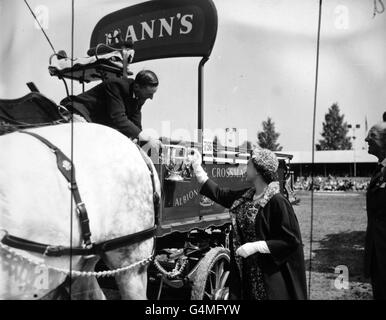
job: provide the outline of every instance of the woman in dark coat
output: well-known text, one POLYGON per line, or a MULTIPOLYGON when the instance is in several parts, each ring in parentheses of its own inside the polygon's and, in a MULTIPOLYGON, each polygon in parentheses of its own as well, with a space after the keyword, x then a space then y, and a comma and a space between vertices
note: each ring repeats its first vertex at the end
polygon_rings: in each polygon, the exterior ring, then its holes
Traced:
POLYGON ((253 182, 254 187, 240 190, 233 190, 219 187, 214 181, 210 180, 201 165, 201 156, 197 151, 191 160, 197 179, 202 185, 200 193, 225 207, 230 209, 232 224, 230 252, 231 256, 230 295, 231 299, 283 300, 292 299, 302 300, 307 298, 306 281, 303 248, 299 226, 294 210, 288 200, 280 193, 277 178, 278 161, 274 153, 266 149, 256 149, 247 166, 247 180, 253 182))

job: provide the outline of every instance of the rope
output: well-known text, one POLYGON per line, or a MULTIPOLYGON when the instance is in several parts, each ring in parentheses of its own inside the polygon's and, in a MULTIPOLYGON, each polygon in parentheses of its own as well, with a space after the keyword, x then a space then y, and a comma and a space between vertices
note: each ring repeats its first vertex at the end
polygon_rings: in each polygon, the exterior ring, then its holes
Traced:
POLYGON ((44 35, 48 42, 54 53, 55 54, 56 54, 56 50, 54 49, 53 45, 50 40, 48 36, 41 25, 35 14, 28 3, 27 0, 24 0, 25 3, 33 16, 35 20, 38 24, 40 28, 40 29, 44 35))
MULTIPOLYGON (((153 255, 147 258, 141 260, 133 264, 123 267, 112 270, 100 271, 97 272, 93 271, 80 271, 69 269, 71 270, 49 266, 43 263, 32 258, 26 257, 0 242, 0 249, 2 249, 12 256, 8 258, 16 258, 24 261, 28 263, 45 269, 50 270, 57 272, 62 273, 71 277, 94 277, 98 278, 103 277, 112 277, 138 267, 146 265, 152 262, 153 258, 153 255)), ((71 291, 71 285, 70 288, 71 291)))
POLYGON ((320 39, 321 26, 322 4, 322 0, 319 0, 319 14, 318 18, 317 41, 316 62, 315 85, 314 94, 313 117, 313 121, 312 144, 312 159, 311 182, 311 206, 310 239, 309 262, 309 271, 308 294, 310 299, 311 293, 311 282, 312 276, 311 278, 312 264, 312 253, 313 231, 313 227, 314 211, 313 213, 314 205, 314 190, 313 186, 314 182, 314 177, 313 173, 315 158, 315 135, 316 117, 317 97, 318 85, 319 63, 320 39))
MULTIPOLYGON (((78 276, 76 271, 72 270, 73 267, 72 262, 72 249, 73 245, 72 241, 73 237, 73 211, 74 213, 73 206, 73 189, 71 189, 70 202, 70 257, 70 261, 69 270, 70 268, 69 276, 70 280, 69 293, 69 298, 71 301, 72 291, 72 276, 78 276)), ((71 80, 70 85, 71 83, 70 91, 71 89, 71 96, 73 96, 73 75, 74 53, 74 0, 72 0, 71 3, 71 80)), ((73 103, 71 98, 71 122, 70 120, 71 126, 71 142, 70 159, 73 164, 74 152, 74 142, 73 107, 73 103)), ((74 180, 74 166, 71 166, 71 185, 74 180)))

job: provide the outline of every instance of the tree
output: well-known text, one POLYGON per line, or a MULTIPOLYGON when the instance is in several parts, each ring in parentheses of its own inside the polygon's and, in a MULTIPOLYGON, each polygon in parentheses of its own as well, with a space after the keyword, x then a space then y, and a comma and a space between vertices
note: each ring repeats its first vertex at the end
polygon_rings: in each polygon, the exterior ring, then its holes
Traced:
POLYGON ((323 123, 323 130, 321 136, 324 138, 319 140, 319 142, 316 146, 316 150, 348 150, 352 149, 352 144, 349 137, 347 135, 349 130, 348 127, 347 122, 344 121, 344 114, 341 115, 339 107, 337 103, 333 103, 325 115, 325 120, 323 123))
POLYGON ((274 123, 270 117, 268 117, 267 120, 262 122, 262 124, 263 130, 257 134, 258 144, 261 148, 265 148, 270 150, 273 151, 279 151, 283 150, 279 143, 277 143, 278 138, 280 134, 276 132, 274 123))

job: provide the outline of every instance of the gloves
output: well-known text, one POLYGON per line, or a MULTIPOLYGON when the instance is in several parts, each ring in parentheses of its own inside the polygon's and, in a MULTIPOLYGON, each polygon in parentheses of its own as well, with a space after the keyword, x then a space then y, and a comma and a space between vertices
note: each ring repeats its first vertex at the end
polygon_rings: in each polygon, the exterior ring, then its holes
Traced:
POLYGON ((236 251, 236 254, 244 258, 246 258, 251 255, 258 252, 260 253, 264 253, 265 254, 270 253, 270 251, 266 243, 266 241, 258 241, 254 242, 248 242, 239 247, 236 251))
POLYGON ((192 166, 196 177, 198 182, 201 184, 203 184, 209 179, 207 174, 204 170, 201 165, 202 163, 202 157, 198 150, 192 148, 189 150, 194 152, 193 155, 188 155, 188 159, 192 166))
POLYGON ((197 149, 193 148, 188 148, 188 152, 193 152, 193 154, 188 154, 187 159, 188 157, 189 164, 190 162, 193 168, 193 169, 197 169, 202 163, 202 157, 200 153, 197 149))

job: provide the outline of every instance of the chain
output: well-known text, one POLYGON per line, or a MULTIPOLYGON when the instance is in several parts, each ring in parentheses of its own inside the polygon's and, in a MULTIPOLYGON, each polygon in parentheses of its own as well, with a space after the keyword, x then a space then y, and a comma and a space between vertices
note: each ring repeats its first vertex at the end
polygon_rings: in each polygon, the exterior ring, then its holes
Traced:
POLYGON ((36 266, 57 272, 76 277, 94 277, 98 278, 103 277, 111 277, 130 270, 140 266, 146 265, 153 260, 153 255, 147 258, 130 265, 112 270, 101 271, 97 272, 93 271, 83 271, 71 270, 71 272, 65 269, 48 266, 45 264, 30 258, 24 256, 9 247, 4 245, 0 241, 0 249, 5 251, 12 257, 18 258, 36 266))
POLYGON ((187 266, 188 261, 186 258, 181 264, 180 261, 177 261, 175 266, 172 271, 168 271, 163 268, 157 259, 157 256, 154 260, 154 264, 160 273, 170 279, 174 279, 181 275, 187 266))

